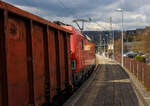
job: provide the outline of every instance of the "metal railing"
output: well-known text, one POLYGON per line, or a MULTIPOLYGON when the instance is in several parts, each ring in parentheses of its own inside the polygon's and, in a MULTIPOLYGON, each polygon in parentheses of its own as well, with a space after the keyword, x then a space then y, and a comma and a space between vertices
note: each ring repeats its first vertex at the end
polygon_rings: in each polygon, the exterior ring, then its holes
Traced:
MULTIPOLYGON (((124 60, 124 67, 127 69, 136 76, 137 79, 143 84, 147 91, 150 91, 150 65, 148 65, 148 64, 136 61, 133 59, 125 57, 124 60)), ((115 56, 115 60, 119 62, 121 65, 121 56, 115 56)))

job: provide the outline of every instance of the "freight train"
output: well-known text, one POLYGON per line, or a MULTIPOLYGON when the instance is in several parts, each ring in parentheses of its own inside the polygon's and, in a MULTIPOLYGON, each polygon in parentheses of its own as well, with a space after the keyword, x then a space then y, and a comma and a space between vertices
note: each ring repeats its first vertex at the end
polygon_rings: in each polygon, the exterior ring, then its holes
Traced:
POLYGON ((68 93, 72 92, 72 85, 76 86, 89 76, 93 67, 94 69, 95 59, 95 52, 94 43, 92 43, 88 40, 78 31, 74 28, 70 26, 65 28, 63 27, 43 19, 30 13, 26 12, 11 5, 7 3, 0 1, 0 106, 33 106, 48 105, 52 103, 57 105, 57 101, 60 96, 67 92, 68 93))

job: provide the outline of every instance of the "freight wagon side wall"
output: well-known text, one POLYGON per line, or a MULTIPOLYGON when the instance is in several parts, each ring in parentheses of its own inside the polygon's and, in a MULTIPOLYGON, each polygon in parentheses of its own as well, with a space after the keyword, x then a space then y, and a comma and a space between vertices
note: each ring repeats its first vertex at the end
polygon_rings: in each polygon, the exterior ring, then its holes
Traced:
POLYGON ((61 31, 51 28, 49 28, 48 41, 49 56, 50 64, 49 63, 50 69, 50 86, 51 98, 58 94, 58 93, 66 88, 66 82, 68 82, 68 84, 72 85, 72 74, 70 60, 70 35, 66 34, 68 33, 62 32, 61 31))
POLYGON ((27 50, 26 39, 27 32, 26 23, 24 19, 14 16, 16 15, 8 14, 7 25, 8 25, 6 31, 7 29, 6 42, 6 49, 7 55, 6 53, 7 60, 6 58, 7 64, 7 74, 8 80, 7 78, 8 88, 8 97, 9 105, 14 106, 16 106, 28 104, 29 98, 29 86, 28 79, 27 62, 27 54, 26 56, 27 50))
POLYGON ((48 46, 49 60, 49 66, 50 74, 49 72, 50 76, 50 95, 51 93, 50 97, 52 102, 52 98, 57 94, 57 90, 59 87, 59 71, 57 65, 57 61, 59 60, 56 60, 58 55, 58 52, 56 50, 57 47, 56 42, 56 36, 57 36, 56 34, 57 30, 52 28, 48 28, 48 33, 49 31, 48 36, 48 46))
POLYGON ((23 19, 19 17, 18 18, 14 15, 10 14, 8 17, 8 27, 6 39, 7 57, 7 61, 8 85, 8 95, 9 105, 20 105, 33 104, 35 100, 35 104, 40 104, 44 103, 44 95, 45 91, 44 86, 44 82, 45 78, 44 73, 44 57, 43 38, 43 27, 37 24, 30 21, 26 21, 23 19), (30 67, 27 61, 29 61, 26 59, 32 60, 30 64, 32 64, 30 67), (30 43, 29 41, 29 37, 27 40, 28 33, 30 33, 30 43), (27 51, 31 51, 32 54, 27 55, 27 51), (27 22, 31 23, 30 24, 29 27, 27 22), (28 71, 33 71, 32 73, 28 71), (32 29, 28 29, 28 27, 30 28, 32 29), (29 48, 31 49, 33 50, 29 50, 29 48), (28 47, 31 46, 32 48, 28 47), (26 44, 27 41, 27 46, 26 44), (34 86, 34 91, 33 89, 34 86), (34 101, 32 100, 35 99, 34 101))
POLYGON ((63 90, 66 86, 65 87, 66 82, 70 82, 72 85, 72 74, 70 62, 70 41, 69 31, 66 30, 58 26, 41 19, 31 14, 25 12, 7 4, 0 1, 0 60, 0 106, 17 106, 24 105, 35 104, 35 105, 44 103, 47 100, 51 100, 58 93, 58 89, 63 90))
POLYGON ((65 54, 64 41, 64 37, 65 37, 62 32, 59 31, 58 34, 61 36, 58 36, 59 46, 59 50, 60 64, 59 62, 60 68, 60 81, 61 83, 60 88, 62 91, 65 87, 66 80, 65 80, 67 76, 66 75, 65 69, 66 71, 65 66, 65 54))

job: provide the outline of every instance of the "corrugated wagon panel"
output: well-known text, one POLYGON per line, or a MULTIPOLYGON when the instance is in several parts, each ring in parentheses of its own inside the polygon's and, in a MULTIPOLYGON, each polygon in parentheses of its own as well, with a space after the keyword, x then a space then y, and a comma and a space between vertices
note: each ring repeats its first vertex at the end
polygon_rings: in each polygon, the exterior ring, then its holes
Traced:
POLYGON ((50 97, 50 79, 49 64, 49 60, 48 45, 48 41, 49 29, 48 25, 44 25, 44 31, 43 29, 44 33, 43 39, 44 43, 44 62, 45 66, 44 64, 45 68, 45 98, 46 102, 49 102, 51 98, 50 97))
POLYGON ((44 90, 45 86, 44 88, 45 73, 44 70, 45 72, 44 63, 44 48, 42 47, 44 47, 43 43, 44 45, 43 40, 43 26, 37 23, 33 22, 32 31, 32 48, 33 60, 33 64, 34 80, 34 88, 35 102, 36 100, 35 104, 38 105, 36 104, 40 104, 44 103, 45 99, 44 96, 45 90, 44 92, 45 88, 44 90))
POLYGON ((51 28, 49 28, 48 43, 49 62, 50 60, 49 64, 50 76, 50 89, 51 99, 53 99, 51 98, 57 94, 57 90, 59 87, 59 81, 57 77, 58 77, 57 73, 58 75, 56 68, 57 70, 56 57, 56 51, 55 36, 55 29, 51 28))
POLYGON ((62 32, 59 31, 58 37, 59 41, 59 50, 60 64, 60 76, 61 88, 62 90, 65 89, 66 77, 69 77, 67 76, 66 76, 65 63, 65 57, 64 52, 65 54, 64 47, 64 37, 65 37, 62 32))
POLYGON ((14 106, 18 106, 28 104, 29 98, 29 92, 27 72, 27 64, 26 47, 26 24, 24 20, 20 18, 18 18, 10 14, 8 18, 8 26, 6 40, 7 58, 7 65, 8 83, 8 95, 9 105, 14 106))

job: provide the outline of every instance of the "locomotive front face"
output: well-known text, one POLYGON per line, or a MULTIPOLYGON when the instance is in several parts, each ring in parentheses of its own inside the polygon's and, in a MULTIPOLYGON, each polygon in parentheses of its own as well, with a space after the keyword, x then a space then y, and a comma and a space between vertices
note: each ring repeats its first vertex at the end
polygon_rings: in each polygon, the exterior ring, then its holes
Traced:
POLYGON ((71 26, 64 26, 65 28, 70 29, 71 29, 72 33, 70 42, 71 48, 71 63, 73 79, 73 83, 75 86, 82 83, 85 79, 87 79, 90 74, 91 73, 93 68, 95 65, 95 45, 91 42, 84 36, 81 34, 82 33, 73 27, 71 26))
POLYGON ((82 67, 83 69, 84 63, 83 57, 84 45, 84 41, 83 36, 80 36, 82 35, 74 31, 73 35, 71 37, 71 52, 72 50, 71 54, 72 68, 73 73, 74 72, 78 72, 82 67))

